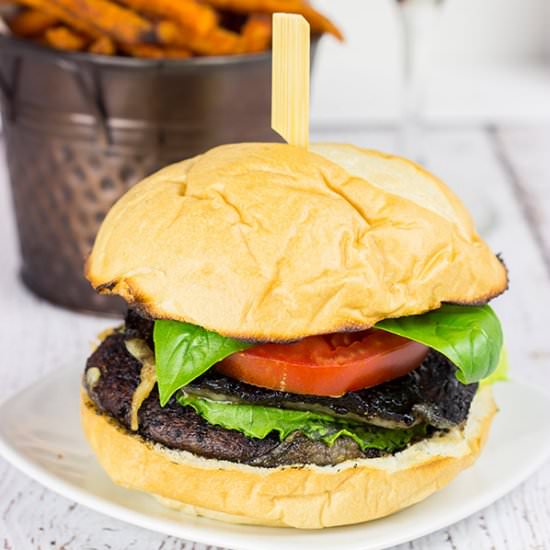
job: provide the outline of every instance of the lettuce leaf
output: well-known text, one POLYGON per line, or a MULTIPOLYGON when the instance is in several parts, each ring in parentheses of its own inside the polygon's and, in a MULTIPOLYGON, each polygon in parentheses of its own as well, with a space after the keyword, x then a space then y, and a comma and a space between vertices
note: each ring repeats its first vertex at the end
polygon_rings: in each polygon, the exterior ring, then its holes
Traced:
POLYGON ((247 343, 226 337, 192 324, 167 320, 155 320, 153 333, 157 378, 161 406, 165 405, 174 393, 208 370, 211 366, 232 354, 250 347, 247 343))
POLYGON ((190 406, 202 417, 211 424, 238 431, 250 437, 262 439, 272 432, 277 432, 281 442, 293 433, 299 431, 309 438, 322 441, 331 447, 339 437, 346 436, 354 440, 362 450, 370 448, 386 451, 391 453, 404 448, 412 439, 426 434, 426 425, 420 425, 407 429, 389 429, 368 425, 340 421, 329 415, 307 411, 290 410, 271 407, 215 401, 204 398, 189 395, 182 391, 177 397, 179 403, 184 406, 190 406))
POLYGON ((508 353, 506 347, 507 346, 503 346, 500 357, 499 362, 495 370, 487 377, 480 381, 480 386, 482 387, 509 380, 509 364, 508 353))
POLYGON ((457 368, 457 379, 464 384, 477 382, 489 376, 496 368, 500 358, 503 341, 503 335, 500 323, 495 313, 488 305, 480 306, 466 306, 445 304, 438 309, 423 314, 384 320, 376 324, 376 328, 408 338, 426 345, 445 355, 457 368))

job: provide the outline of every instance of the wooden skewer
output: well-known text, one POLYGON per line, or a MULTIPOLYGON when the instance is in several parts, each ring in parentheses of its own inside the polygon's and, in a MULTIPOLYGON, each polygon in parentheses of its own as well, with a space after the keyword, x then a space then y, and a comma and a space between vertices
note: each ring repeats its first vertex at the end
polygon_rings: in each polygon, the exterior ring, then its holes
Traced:
POLYGON ((273 51, 272 72, 272 117, 271 121, 272 129, 282 136, 289 144, 307 148, 309 144, 309 106, 310 84, 310 25, 301 15, 282 13, 275 13, 273 17, 273 32, 272 47, 273 51))

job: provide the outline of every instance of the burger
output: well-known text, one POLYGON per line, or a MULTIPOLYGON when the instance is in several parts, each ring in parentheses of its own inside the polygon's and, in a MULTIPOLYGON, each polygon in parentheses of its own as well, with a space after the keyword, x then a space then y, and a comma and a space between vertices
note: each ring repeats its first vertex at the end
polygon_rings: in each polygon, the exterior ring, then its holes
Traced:
POLYGON ((508 288, 506 267, 477 234, 470 216, 456 196, 438 179, 411 161, 350 145, 321 143, 305 149, 287 144, 250 143, 225 145, 168 167, 137 184, 113 206, 100 229, 86 267, 88 279, 99 293, 122 295, 129 307, 124 325, 107 333, 87 362, 82 385, 81 413, 84 431, 101 465, 116 484, 153 495, 172 508, 229 522, 303 528, 320 528, 368 521, 410 506, 442 488, 476 460, 487 437, 496 408, 490 386, 504 367, 502 329, 488 302, 508 288))

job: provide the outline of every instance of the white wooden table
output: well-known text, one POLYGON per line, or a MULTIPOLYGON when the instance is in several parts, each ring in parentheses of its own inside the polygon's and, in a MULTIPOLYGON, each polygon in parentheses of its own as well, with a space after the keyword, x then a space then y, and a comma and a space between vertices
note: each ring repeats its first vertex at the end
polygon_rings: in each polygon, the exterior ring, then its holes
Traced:
MULTIPOLYGON (((505 328, 514 376, 550 390, 550 136, 550 128, 474 128, 432 130, 426 137, 425 156, 428 166, 467 198, 478 195, 481 206, 485 200, 497 219, 497 225, 486 235, 494 250, 502 252, 511 273, 511 290, 494 302, 505 328)), ((95 335, 112 321, 67 312, 37 299, 24 289, 17 278, 18 255, 9 191, 3 162, 0 162, 0 354, 0 400, 52 370, 65 365, 81 370, 95 335)), ((0 460, 0 550, 44 549, 61 550, 111 549, 160 550, 190 549, 205 550, 204 546, 134 527, 91 511, 49 491, 0 460)), ((550 462, 517 489, 488 508, 452 526, 402 546, 398 550, 442 549, 447 550, 523 549, 540 550, 550 548, 550 462)), ((377 131, 344 131, 318 132, 320 139, 347 141, 378 148, 393 149, 393 133, 384 129, 377 131)), ((550 422, 550 415, 541 421, 550 422)))

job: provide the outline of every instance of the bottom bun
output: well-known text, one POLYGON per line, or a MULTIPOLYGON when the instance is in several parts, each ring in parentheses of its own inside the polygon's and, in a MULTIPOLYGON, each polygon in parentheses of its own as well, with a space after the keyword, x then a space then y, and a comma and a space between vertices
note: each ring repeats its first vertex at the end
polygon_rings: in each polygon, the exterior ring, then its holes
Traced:
POLYGON ((335 466, 286 466, 275 468, 261 468, 199 457, 188 452, 172 450, 131 433, 109 417, 99 413, 86 394, 82 392, 81 413, 84 431, 101 464, 116 484, 150 493, 166 505, 184 512, 231 522, 312 529, 364 522, 388 515, 422 500, 443 487, 476 460, 487 437, 496 409, 490 387, 484 387, 476 394, 465 426, 421 441, 392 456, 348 461, 335 466))

